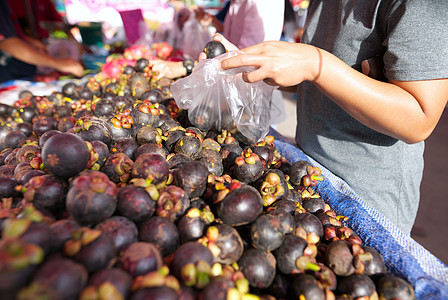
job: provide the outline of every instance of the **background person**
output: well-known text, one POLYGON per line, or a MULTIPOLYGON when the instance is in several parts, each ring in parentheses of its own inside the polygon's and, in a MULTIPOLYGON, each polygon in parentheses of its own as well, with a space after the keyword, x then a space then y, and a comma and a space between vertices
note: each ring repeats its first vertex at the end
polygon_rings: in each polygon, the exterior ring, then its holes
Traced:
POLYGON ((14 24, 17 21, 11 11, 6 0, 0 0, 0 82, 27 77, 34 76, 36 72, 36 66, 50 67, 65 73, 70 73, 76 76, 82 76, 84 69, 82 65, 79 61, 71 59, 53 57, 47 54, 45 46, 37 40, 33 43, 28 42, 36 39, 25 39, 25 36, 17 28, 14 24))
MULTIPOLYGON (((226 38, 239 47, 245 47, 269 40, 279 40, 282 34, 284 14, 284 0, 230 0, 229 7, 224 20, 222 27, 217 26, 217 32, 222 31, 226 38)), ((167 77, 171 79, 182 77, 186 75, 186 70, 182 62, 170 62, 159 60, 150 62, 153 66, 153 70, 159 73, 159 77, 167 77)), ((209 24, 221 24, 216 17, 206 13, 203 9, 199 8, 196 11, 198 19, 205 20, 209 24)))
MULTIPOLYGON (((307 25, 301 43, 266 42, 242 49, 244 53, 223 61, 221 66, 225 69, 249 65, 259 67, 255 71, 242 75, 247 82, 263 80, 270 84, 286 87, 298 87, 296 143, 300 149, 349 184, 358 195, 400 228, 404 233, 409 234, 415 220, 419 202, 419 190, 422 177, 424 142, 436 126, 447 103, 448 90, 448 32, 444 24, 448 10, 445 0, 377 1, 333 1, 315 0, 310 3, 307 25)), ((228 48, 232 47, 220 34, 214 38, 223 41, 228 48)))

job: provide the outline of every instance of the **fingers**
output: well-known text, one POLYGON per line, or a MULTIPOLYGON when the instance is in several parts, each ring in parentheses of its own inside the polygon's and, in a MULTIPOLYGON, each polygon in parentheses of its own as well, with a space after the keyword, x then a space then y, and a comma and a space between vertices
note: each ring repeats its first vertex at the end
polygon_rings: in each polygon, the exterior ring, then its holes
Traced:
POLYGON ((198 61, 203 60, 201 59, 206 59, 207 57, 207 55, 203 52, 201 52, 198 57, 198 61))
POLYGON ((218 33, 215 33, 213 37, 213 40, 218 41, 222 43, 228 52, 229 51, 238 50, 238 47, 233 44, 225 38, 224 37, 224 36, 218 33))
POLYGON ((267 75, 263 68, 260 68, 256 70, 251 72, 243 73, 242 76, 243 80, 248 83, 249 83, 257 82, 263 80, 267 83, 272 85, 276 85, 274 81, 274 80, 267 78, 267 75))
POLYGON ((80 64, 79 64, 74 72, 74 75, 78 77, 79 77, 83 76, 84 72, 84 69, 82 65, 80 64))
POLYGON ((160 63, 162 62, 158 60, 153 60, 155 61, 150 61, 149 64, 153 67, 151 67, 153 72, 154 71, 158 73, 158 76, 156 77, 160 77, 165 75, 163 71, 164 69, 164 64, 160 63))
POLYGON ((251 66, 260 67, 265 64, 270 62, 270 58, 266 56, 255 54, 240 53, 235 56, 226 59, 221 62, 221 67, 224 69, 228 69, 243 66, 251 66))

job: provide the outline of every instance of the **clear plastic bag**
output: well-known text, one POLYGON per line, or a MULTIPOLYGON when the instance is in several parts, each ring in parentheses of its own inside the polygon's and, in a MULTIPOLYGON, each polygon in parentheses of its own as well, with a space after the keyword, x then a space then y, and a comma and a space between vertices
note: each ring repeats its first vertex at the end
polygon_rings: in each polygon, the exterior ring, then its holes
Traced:
POLYGON ((232 51, 211 59, 202 59, 197 65, 190 76, 178 80, 171 84, 171 91, 178 106, 183 109, 187 109, 190 122, 201 130, 207 131, 213 128, 219 131, 224 130, 232 130, 235 126, 249 141, 256 142, 262 140, 268 134, 270 123, 270 103, 273 91, 278 87, 271 86, 262 81, 247 84, 242 78, 242 73, 253 71, 256 67, 242 67, 226 70, 221 69, 221 60, 235 55, 238 51, 232 51))
POLYGON ((211 40, 212 38, 211 34, 205 29, 196 18, 194 13, 191 13, 188 19, 183 26, 181 32, 183 40, 182 50, 184 54, 191 58, 197 58, 202 51, 207 42, 211 40))
POLYGON ((145 45, 149 47, 151 46, 154 41, 154 32, 150 30, 150 29, 144 20, 143 20, 139 22, 139 39, 134 42, 133 45, 145 45))

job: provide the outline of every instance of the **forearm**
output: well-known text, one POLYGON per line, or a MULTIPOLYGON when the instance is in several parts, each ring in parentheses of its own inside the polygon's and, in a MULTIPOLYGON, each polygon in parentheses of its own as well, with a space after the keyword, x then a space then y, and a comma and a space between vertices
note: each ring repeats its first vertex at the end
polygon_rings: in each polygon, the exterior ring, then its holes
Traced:
POLYGON ((411 85, 422 85, 418 92, 409 92, 404 88, 408 83, 392 82, 386 83, 371 78, 355 70, 333 55, 319 49, 319 71, 314 82, 319 89, 354 118, 365 125, 377 131, 404 141, 408 143, 414 143, 426 139, 433 130, 439 119, 446 101, 435 101, 430 105, 424 100, 433 96, 425 93, 425 85, 431 85, 433 81, 415 82, 411 85))
POLYGON ((15 37, 6 39, 0 42, 0 49, 8 53, 15 58, 19 60, 30 64, 43 66, 48 67, 57 68, 57 59, 52 57, 45 53, 38 51, 19 38, 15 37))

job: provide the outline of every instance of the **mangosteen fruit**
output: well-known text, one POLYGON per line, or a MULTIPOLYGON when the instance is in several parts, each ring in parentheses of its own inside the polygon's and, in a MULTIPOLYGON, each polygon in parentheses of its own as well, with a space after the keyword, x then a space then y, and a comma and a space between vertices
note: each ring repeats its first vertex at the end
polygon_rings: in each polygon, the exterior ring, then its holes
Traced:
POLYGON ((154 143, 147 143, 138 147, 134 155, 134 160, 135 160, 141 155, 145 153, 151 153, 158 154, 165 158, 167 157, 169 153, 168 151, 163 145, 154 143))
POLYGON ((168 155, 166 159, 168 163, 170 171, 171 170, 172 170, 180 168, 188 162, 190 162, 194 160, 190 157, 184 154, 178 153, 180 154, 176 154, 172 153, 168 155))
POLYGON ((68 178, 76 175, 86 168, 90 156, 88 148, 83 139, 78 136, 68 133, 60 133, 49 138, 42 148, 42 159, 46 169, 57 177, 68 178))
POLYGON ((140 128, 137 132, 136 138, 137 142, 140 146, 144 144, 150 143, 161 144, 162 142, 162 132, 160 128, 155 128, 151 126, 145 126, 140 128))
POLYGON ((229 265, 239 260, 244 251, 243 241, 239 233, 236 229, 229 225, 223 224, 216 224, 208 227, 206 234, 207 242, 208 247, 215 257, 215 261, 225 265, 229 265))
POLYGON ((115 185, 107 176, 107 175, 99 171, 92 171, 88 173, 81 175, 74 179, 69 188, 66 198, 66 207, 67 211, 76 221, 82 225, 94 225, 107 219, 115 212, 117 204, 117 190, 115 185))
POLYGON ((167 300, 178 300, 179 296, 177 291, 169 287, 165 286, 157 286, 155 287, 139 289, 132 294, 131 299, 132 300, 146 300, 150 299, 167 300))
POLYGON ((110 155, 106 160, 106 161, 101 169, 102 172, 108 176, 111 181, 117 184, 122 182, 125 183, 129 181, 134 163, 127 155, 121 152, 119 152, 110 155))
POLYGON ((304 255, 304 250, 308 245, 306 241, 302 238, 295 235, 290 234, 285 236, 283 244, 273 252, 277 260, 277 265, 280 271, 284 274, 291 274, 295 271, 299 271, 296 262, 298 258, 304 255))
POLYGON ((289 182, 293 185, 298 186, 302 186, 306 187, 311 186, 315 186, 318 181, 322 181, 323 179, 321 171, 318 167, 314 167, 310 162, 303 160, 294 162, 289 169, 289 174, 290 178, 289 182))
POLYGON ((174 148, 174 153, 181 153, 191 157, 194 160, 200 158, 202 150, 202 145, 200 139, 197 138, 192 136, 190 136, 186 135, 182 137, 175 143, 174 148))
POLYGON ((174 222, 180 218, 186 211, 190 205, 190 200, 185 191, 181 188, 174 185, 170 185, 165 187, 160 190, 159 195, 157 199, 156 215, 167 218, 174 222))
POLYGON ((41 115, 39 115, 32 119, 34 120, 33 121, 32 126, 34 134, 38 137, 39 137, 47 131, 57 129, 58 122, 55 118, 47 116, 41 115))
POLYGON ((12 130, 7 133, 3 139, 3 144, 5 148, 10 148, 14 149, 15 148, 20 147, 25 143, 27 136, 25 133, 19 130, 12 130))
POLYGON ((91 141, 98 140, 104 142, 109 148, 112 141, 112 130, 109 124, 105 121, 99 118, 85 115, 76 120, 75 124, 73 128, 74 132, 82 138, 83 140, 91 142, 91 141))
POLYGON ((255 221, 251 223, 251 238, 252 244, 255 248, 266 251, 272 251, 276 249, 281 246, 284 240, 284 235, 282 226, 279 220, 276 216, 269 214, 260 214, 255 221))
POLYGON ((204 209, 200 209, 195 207, 191 207, 183 216, 181 216, 177 224, 182 244, 188 241, 193 241, 197 240, 202 237, 210 224, 210 223, 214 221, 214 216, 207 205, 204 209))
POLYGON ((68 185, 66 181, 60 177, 57 177, 51 174, 45 174, 47 175, 36 176, 31 179, 25 184, 25 188, 24 197, 28 202, 33 202, 36 207, 41 208, 48 210, 52 212, 57 212, 65 207, 66 196, 68 189, 68 185))
POLYGON ((93 273, 89 278, 88 284, 82 293, 80 297, 81 300, 88 299, 88 295, 94 294, 99 295, 104 294, 107 289, 109 297, 114 297, 114 299, 127 299, 131 292, 132 282, 132 278, 127 272, 122 269, 118 268, 106 268, 93 273))
POLYGON ((107 122, 111 128, 112 138, 113 141, 117 141, 121 139, 130 138, 132 133, 132 127, 134 122, 133 118, 129 115, 129 113, 120 112, 112 115, 107 119, 107 122))
POLYGON ((172 274, 176 276, 182 282, 190 280, 190 271, 194 270, 199 263, 204 263, 210 266, 214 263, 214 257, 210 250, 206 246, 194 241, 190 241, 192 242, 187 242, 179 246, 179 248, 174 252, 171 264, 171 268, 172 274))
POLYGON ((118 253, 123 250, 133 242, 137 242, 138 238, 138 230, 136 224, 129 219, 123 216, 113 216, 96 225, 95 228, 99 230, 104 234, 109 236, 113 241, 116 249, 118 253))
POLYGON ((131 183, 120 189, 117 196, 118 203, 117 204, 117 212, 121 215, 135 222, 140 222, 151 217, 155 213, 156 207, 156 199, 150 198, 152 193, 154 198, 159 195, 157 188, 153 185, 148 184, 146 180, 140 181, 132 180, 131 183))
MULTIPOLYGON (((18 219, 8 218, 3 221, 1 225, 2 229, 1 234, 2 238, 17 238, 26 243, 30 243, 38 245, 41 248, 45 255, 48 255, 51 251, 53 247, 52 240, 52 231, 49 224, 43 221, 37 221, 35 222, 25 218, 18 219)), ((29 207, 22 213, 32 215, 37 219, 43 219, 43 215, 32 207, 29 207), (25 211, 28 209, 30 211, 25 211)))
POLYGON ((348 295, 354 299, 356 299, 364 297, 368 298, 372 297, 374 293, 376 293, 375 289, 375 285, 368 275, 362 274, 353 274, 342 278, 338 281, 337 286, 337 292, 343 295, 348 295))
POLYGON ((275 217, 279 220, 283 234, 287 234, 294 233, 296 226, 294 218, 291 214, 287 212, 280 209, 273 209, 271 210, 266 210, 266 213, 275 217))
POLYGON ((205 46, 203 51, 206 55, 207 59, 215 58, 216 57, 224 53, 226 53, 226 51, 225 47, 221 42, 212 40, 212 41, 207 42, 207 43, 205 46))
POLYGON ((304 238, 310 243, 318 243, 319 239, 323 237, 323 226, 318 217, 310 213, 304 212, 303 213, 299 213, 294 216, 295 223, 296 227, 296 233, 301 235, 304 238))
POLYGON ((376 283, 376 288, 378 295, 381 299, 388 299, 392 300, 393 299, 412 300, 416 299, 414 290, 412 286, 402 278, 395 276, 391 274, 385 274, 380 276, 376 283))
POLYGON ((38 245, 31 243, 27 243, 19 239, 9 238, 10 239, 4 238, 0 240, 0 255, 2 258, 2 262, 0 265, 0 292, 2 296, 2 299, 16 299, 16 296, 20 289, 26 285, 36 267, 44 261, 44 251, 38 245))
POLYGON ((150 88, 149 84, 148 79, 143 73, 137 72, 138 73, 133 73, 130 77, 128 83, 130 87, 131 93, 132 95, 138 99, 141 99, 141 97, 146 90, 150 88))
POLYGON ((50 299, 77 299, 82 290, 86 285, 88 278, 88 272, 82 264, 78 263, 71 259, 55 254, 45 260, 43 264, 39 266, 32 278, 30 285, 20 292, 18 298, 21 299, 36 299, 36 297, 43 288, 44 294, 51 295, 50 299))
POLYGON ((326 247, 325 256, 325 261, 327 265, 331 268, 336 275, 341 276, 347 276, 351 275, 355 273, 355 268, 353 264, 353 255, 351 250, 351 246, 349 242, 341 240, 337 240, 332 242, 326 247))
POLYGON ((300 299, 321 300, 325 300, 326 298, 324 289, 320 286, 316 278, 308 274, 302 273, 294 277, 294 279, 290 285, 288 291, 288 295, 287 299, 300 299))
POLYGON ((237 226, 251 223, 263 212, 263 205, 261 195, 254 187, 248 185, 244 185, 239 188, 230 191, 224 198, 216 204, 217 216, 226 224, 233 226, 237 226))
POLYGON ((163 263, 162 258, 160 252, 154 244, 146 242, 139 241, 131 244, 123 250, 117 259, 117 267, 121 268, 129 273, 133 277, 146 274, 150 272, 155 271, 161 268, 163 263))
POLYGON ((158 88, 152 88, 154 89, 149 89, 144 92, 141 97, 142 100, 148 100, 152 102, 153 103, 160 103, 164 100, 163 91, 158 88))
POLYGON ((386 272, 386 268, 383 257, 382 256, 378 251, 371 247, 366 246, 362 246, 364 253, 369 253, 371 257, 371 260, 370 258, 363 260, 364 268, 364 274, 371 276, 374 275, 378 274, 382 274, 386 272))
POLYGON ((73 232, 81 228, 81 227, 77 222, 72 219, 61 219, 56 221, 50 225, 50 228, 53 233, 52 238, 53 236, 53 250, 58 251, 62 248, 66 241, 72 238, 72 232, 73 232))
POLYGON ((149 60, 146 58, 142 57, 142 58, 137 59, 134 66, 135 71, 143 73, 147 70, 145 70, 149 65, 149 60))
POLYGON ((94 272, 105 268, 110 265, 110 264, 115 257, 117 252, 114 242, 110 236, 102 233, 100 230, 95 229, 91 229, 87 227, 83 227, 71 233, 72 234, 72 238, 66 241, 64 245, 64 254, 72 258, 76 261, 84 265, 89 272, 94 272))
POLYGON ((127 156, 132 160, 135 160, 135 153, 137 152, 138 146, 138 145, 134 138, 130 137, 126 137, 118 140, 116 140, 112 143, 110 151, 112 153, 123 153, 127 156))
POLYGON ((131 173, 133 178, 139 178, 150 179, 154 184, 158 184, 167 180, 168 176, 169 170, 168 164, 166 160, 162 155, 153 153, 145 153, 138 156, 133 165, 131 173))
POLYGON ((71 81, 66 83, 62 86, 61 91, 64 97, 70 98, 75 100, 79 98, 79 89, 77 84, 71 81))
POLYGON ((199 161, 193 161, 185 163, 183 166, 177 169, 173 170, 174 181, 176 185, 183 189, 190 198, 199 197, 204 193, 207 185, 207 180, 210 173, 208 169, 204 164, 199 161))
POLYGON ((98 158, 97 163, 98 163, 101 168, 105 163, 110 154, 110 152, 108 146, 104 143, 100 141, 96 140, 92 141, 90 143, 95 150, 98 155, 98 158))
POLYGON ((97 117, 105 117, 107 118, 111 116, 115 113, 115 106, 113 102, 113 101, 106 99, 102 99, 95 103, 94 114, 97 117))
POLYGON ((310 197, 302 199, 302 206, 305 210, 305 211, 313 214, 317 214, 325 211, 325 204, 324 200, 320 197, 310 197))
POLYGON ((273 281, 275 277, 276 269, 276 261, 274 256, 270 252, 266 252, 262 250, 254 248, 247 248, 244 252, 238 262, 239 269, 242 272, 249 282, 250 286, 260 289, 264 289, 269 287, 273 281))
POLYGON ((42 148, 46 141, 51 137, 56 134, 58 134, 62 132, 58 130, 50 130, 48 131, 47 131, 43 134, 40 136, 39 141, 39 146, 42 148))
POLYGON ((174 253, 180 244, 180 238, 178 230, 175 224, 168 219, 163 217, 158 216, 154 216, 142 222, 139 227, 139 235, 138 237, 140 241, 148 242, 154 244, 160 251, 162 256, 165 257, 170 254, 174 253))
POLYGON ((285 196, 289 191, 288 184, 283 173, 280 170, 272 169, 265 173, 253 184, 260 192, 262 196, 263 200, 263 206, 269 206, 276 201, 281 198, 285 196))
POLYGON ((0 199, 14 197, 16 197, 20 195, 18 191, 16 191, 16 188, 19 184, 19 182, 13 177, 1 174, 0 175, 0 199))

